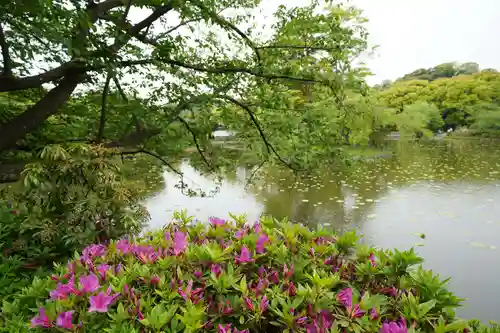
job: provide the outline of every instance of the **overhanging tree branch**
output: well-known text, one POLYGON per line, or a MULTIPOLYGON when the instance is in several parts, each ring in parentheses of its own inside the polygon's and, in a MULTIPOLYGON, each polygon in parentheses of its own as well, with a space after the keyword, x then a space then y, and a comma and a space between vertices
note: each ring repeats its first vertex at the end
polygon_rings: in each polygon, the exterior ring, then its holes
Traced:
POLYGON ((269 141, 264 133, 264 132, 255 115, 252 111, 247 105, 242 102, 231 97, 226 95, 224 95, 219 97, 224 99, 236 105, 245 110, 256 127, 258 131, 261 138, 265 144, 267 151, 269 154, 272 152, 280 162, 292 170, 299 171, 299 170, 295 168, 289 163, 284 160, 278 153, 274 147, 269 141))
MULTIPOLYGON (((278 79, 303 82, 316 83, 327 85, 329 83, 323 80, 319 80, 312 77, 299 77, 282 74, 263 73, 258 70, 249 68, 235 66, 230 63, 228 63, 219 67, 206 67, 201 65, 185 63, 181 61, 170 59, 153 58, 151 59, 128 60, 115 63, 115 66, 120 67, 127 67, 137 65, 156 65, 167 64, 197 71, 214 74, 222 74, 241 73, 248 74, 253 76, 272 80, 274 79, 278 79)), ((98 70, 104 66, 95 66, 91 69, 98 70)))
POLYGON ((144 149, 137 149, 139 150, 127 151, 123 151, 119 153, 122 155, 127 155, 144 154, 155 158, 159 160, 173 172, 182 178, 184 177, 183 173, 175 168, 165 159, 158 154, 144 149))
POLYGON ((265 49, 294 49, 302 50, 323 51, 332 51, 336 50, 336 48, 318 47, 303 45, 269 45, 265 46, 260 46, 255 48, 260 50, 265 49))
POLYGON ((254 42, 250 38, 249 36, 244 33, 236 26, 218 14, 210 11, 200 2, 196 0, 196 5, 201 9, 209 14, 212 20, 220 26, 224 28, 228 28, 233 31, 242 38, 245 42, 253 51, 259 64, 261 63, 261 56, 259 51, 256 47, 254 42))
POLYGON ((196 147, 198 152, 202 158, 204 162, 211 171, 214 171, 212 166, 206 158, 199 144, 197 139, 196 134, 190 126, 188 122, 186 120, 179 116, 178 119, 186 128, 190 133, 192 135, 193 141, 196 147))

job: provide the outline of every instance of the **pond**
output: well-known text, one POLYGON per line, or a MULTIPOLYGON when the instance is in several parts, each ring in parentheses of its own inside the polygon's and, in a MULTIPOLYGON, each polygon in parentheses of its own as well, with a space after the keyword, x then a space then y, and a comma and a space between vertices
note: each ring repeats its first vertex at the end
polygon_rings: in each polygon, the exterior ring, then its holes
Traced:
MULTIPOLYGON (((414 247, 425 260, 425 266, 445 277, 452 277, 450 288, 460 296, 468 299, 459 311, 459 316, 484 320, 500 319, 498 308, 500 302, 500 204, 500 144, 486 144, 471 140, 448 140, 424 145, 395 143, 392 158, 361 159, 341 170, 325 166, 324 170, 308 176, 296 176, 288 170, 268 170, 249 187, 246 181, 253 171, 240 167, 223 180, 218 193, 212 197, 187 197, 174 187, 179 178, 168 172, 164 173, 166 187, 146 202, 151 215, 151 227, 159 227, 170 221, 173 211, 187 208, 190 214, 202 219, 212 216, 229 217, 227 213, 246 214, 251 221, 258 219, 261 214, 268 214, 313 226, 318 224, 335 229, 357 228, 364 236, 364 240, 377 246, 404 249, 414 247)), ((213 180, 201 175, 186 163, 181 166, 187 182, 208 191, 216 186, 213 180)))

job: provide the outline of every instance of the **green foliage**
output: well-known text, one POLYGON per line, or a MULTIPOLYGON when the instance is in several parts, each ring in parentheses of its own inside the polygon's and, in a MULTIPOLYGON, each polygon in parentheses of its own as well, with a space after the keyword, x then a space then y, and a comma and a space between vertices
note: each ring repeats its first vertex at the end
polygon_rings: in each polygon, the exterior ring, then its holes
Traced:
POLYGON ((252 226, 239 216, 231 222, 211 217, 210 224, 193 224, 193 218, 184 213, 176 213, 177 220, 163 229, 136 239, 124 239, 104 245, 91 245, 65 265, 56 265, 56 274, 51 278, 35 278, 32 285, 14 298, 3 304, 1 332, 27 332, 30 318, 37 332, 58 332, 64 327, 71 330, 80 328, 88 332, 309 332, 319 326, 326 332, 389 332, 384 322, 398 321, 412 332, 461 332, 466 328, 473 332, 498 332, 493 325, 488 329, 476 323, 456 319, 453 310, 461 301, 446 289, 446 282, 423 268, 414 269, 422 260, 412 251, 384 251, 357 244, 357 235, 353 232, 337 235, 321 230, 310 230, 300 225, 265 217, 252 226))
POLYGON ((41 161, 27 165, 22 175, 22 181, 18 188, 12 189, 8 192, 10 203, 3 205, 0 239, 1 249, 12 255, 19 255, 36 265, 49 260, 70 254, 90 243, 138 232, 148 216, 144 208, 140 203, 140 189, 125 182, 116 159, 116 152, 99 146, 78 145, 64 147, 59 145, 46 146, 40 155, 41 161))
MULTIPOLYGON (((39 84, 50 82, 65 85, 64 79, 71 79, 75 73, 85 73, 92 85, 83 87, 84 79, 77 84, 84 89, 70 98, 46 94, 22 99, 5 109, 0 108, 0 129, 17 127, 15 120, 31 111, 43 98, 49 107, 35 112, 36 125, 9 132, 9 146, 14 153, 1 147, 0 157, 31 158, 47 144, 78 141, 101 143, 122 149, 145 149, 175 162, 189 146, 196 147, 215 168, 218 164, 208 153, 212 149, 209 138, 213 127, 222 124, 241 131, 240 139, 245 147, 252 149, 257 160, 273 160, 281 164, 281 156, 288 156, 288 164, 310 167, 314 156, 336 158, 339 139, 348 135, 332 135, 336 129, 335 118, 341 106, 332 97, 340 101, 345 89, 359 89, 364 87, 365 67, 354 68, 351 62, 367 49, 365 21, 358 9, 329 1, 313 1, 307 6, 288 8, 281 5, 273 17, 272 35, 268 39, 261 34, 262 23, 254 17, 260 1, 254 0, 225 1, 132 1, 128 9, 126 1, 109 1, 87 6, 84 1, 76 1, 69 7, 65 1, 55 0, 27 4, 23 12, 9 4, 0 5, 0 13, 8 17, 4 28, 9 45, 12 71, 21 92, 38 83, 23 76, 40 62, 55 65, 50 78, 40 75, 39 84), (142 22, 132 22, 127 15, 138 10, 149 13, 142 22), (313 105, 306 100, 317 95, 327 97, 323 103, 313 105), (311 127, 320 124, 327 119, 323 127, 314 129, 315 136, 306 142, 311 127), (298 151, 312 151, 309 157, 288 153, 298 151), (63 107, 55 99, 67 101, 63 107), (160 19, 167 14, 174 19, 160 19)), ((0 91, 10 91, 1 96, 8 100, 14 93, 6 86, 0 86, 0 91)))
MULTIPOLYGON (((491 123, 490 131, 495 129, 497 125, 493 110, 499 106, 498 96, 500 92, 500 74, 496 72, 484 71, 478 73, 442 78, 431 82, 423 80, 398 81, 383 90, 376 93, 379 104, 395 109, 399 112, 404 113, 405 108, 418 102, 420 104, 424 102, 434 105, 438 108, 446 127, 471 126, 479 131, 483 128, 488 131, 486 124, 480 119, 486 119, 490 117, 491 123), (473 125, 478 120, 479 124, 473 125)), ((433 116, 429 129, 434 130, 438 129, 442 124, 432 111, 433 116)))

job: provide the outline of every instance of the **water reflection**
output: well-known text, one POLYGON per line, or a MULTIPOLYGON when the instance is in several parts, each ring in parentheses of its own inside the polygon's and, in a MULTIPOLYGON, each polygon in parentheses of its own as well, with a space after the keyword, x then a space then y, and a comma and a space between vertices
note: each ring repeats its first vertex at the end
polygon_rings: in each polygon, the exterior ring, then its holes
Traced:
MULTIPOLYGON (((243 168, 237 168, 236 177, 231 180, 225 179, 220 186, 219 193, 212 197, 188 197, 175 187, 179 180, 177 175, 168 172, 164 172, 164 176, 165 188, 149 199, 146 204, 151 216, 150 228, 159 228, 169 222, 174 211, 186 208, 190 213, 200 219, 205 220, 212 216, 216 216, 225 218, 229 218, 228 212, 238 215, 246 213, 249 220, 256 220, 264 210, 264 205, 246 191, 242 185, 241 185, 248 176, 248 171, 243 168)), ((199 188, 207 192, 215 188, 214 178, 202 176, 186 162, 183 162, 180 168, 185 176, 184 180, 187 185, 193 188, 199 188)))
MULTIPOLYGON (((239 214, 247 213, 250 220, 255 220, 263 213, 315 226, 319 224, 332 229, 357 228, 365 235, 366 241, 381 247, 395 247, 403 249, 416 246, 418 252, 426 259, 426 266, 445 276, 452 276, 451 287, 459 295, 468 298, 466 306, 458 312, 465 317, 475 317, 485 320, 498 318, 496 307, 500 298, 500 289, 496 288, 500 277, 500 266, 496 264, 500 248, 500 205, 495 205, 500 199, 500 151, 494 147, 471 142, 456 142, 449 143, 440 142, 425 146, 415 145, 398 145, 392 158, 357 162, 350 167, 342 170, 325 169, 312 175, 297 177, 287 170, 269 170, 252 186, 245 190, 244 184, 251 171, 240 167, 229 173, 222 184, 219 194, 211 198, 190 198, 183 195, 174 186, 178 179, 173 174, 165 173, 165 189, 147 202, 152 218, 152 227, 159 227, 168 222, 174 210, 188 208, 190 213, 201 219, 206 219, 210 216, 228 217, 228 212, 239 214), (418 237, 421 233, 426 235, 424 241, 418 237)), ((202 176, 186 163, 181 166, 188 183, 207 191, 214 187, 213 179, 202 176)))

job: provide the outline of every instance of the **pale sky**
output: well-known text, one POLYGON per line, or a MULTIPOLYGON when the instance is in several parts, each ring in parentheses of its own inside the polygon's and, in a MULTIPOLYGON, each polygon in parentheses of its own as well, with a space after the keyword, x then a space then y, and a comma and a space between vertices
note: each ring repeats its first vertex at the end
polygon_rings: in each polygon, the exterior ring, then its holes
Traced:
MULTIPOLYGON (((500 68, 500 0, 477 0, 473 1, 461 0, 351 0, 352 4, 364 10, 364 16, 368 18, 369 22, 367 26, 370 33, 370 43, 380 45, 373 58, 365 61, 375 76, 367 80, 372 84, 380 82, 385 79, 393 80, 416 69, 424 67, 432 67, 440 63, 456 61, 461 62, 477 62, 481 68, 500 68)), ((263 7, 272 11, 280 4, 286 4, 290 6, 308 4, 309 0, 263 0, 263 7)))

